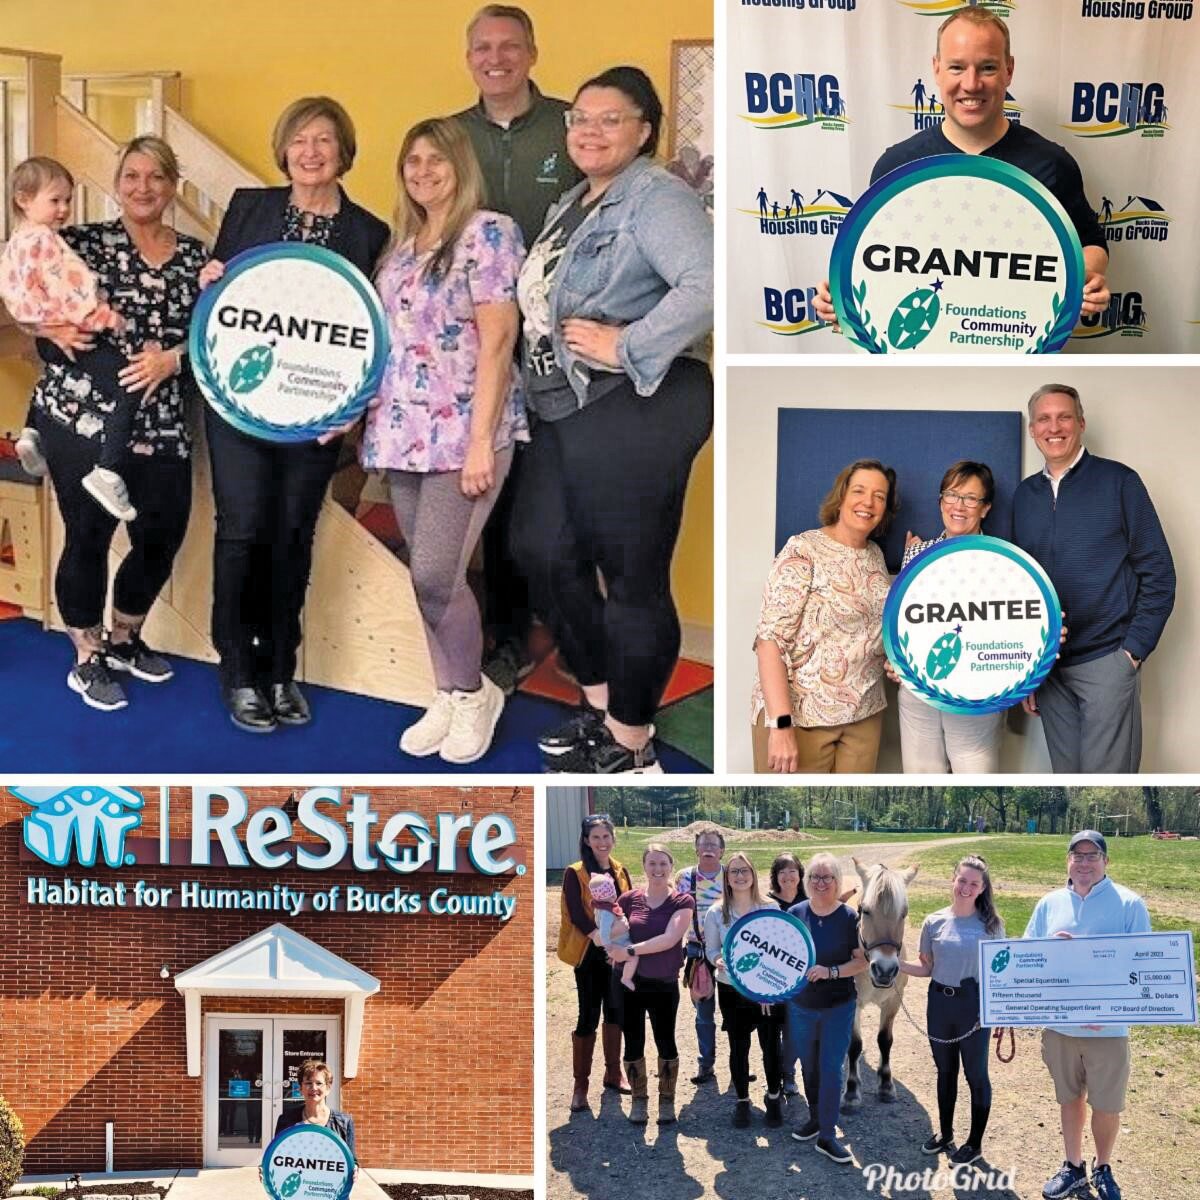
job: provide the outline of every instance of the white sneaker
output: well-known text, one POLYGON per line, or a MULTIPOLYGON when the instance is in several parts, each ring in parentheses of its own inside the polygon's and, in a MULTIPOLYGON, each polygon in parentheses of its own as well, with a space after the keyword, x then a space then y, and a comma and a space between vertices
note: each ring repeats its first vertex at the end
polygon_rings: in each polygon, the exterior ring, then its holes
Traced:
POLYGON ((450 730, 438 751, 443 760, 453 763, 471 763, 482 757, 491 745, 496 725, 504 708, 505 698, 502 690, 487 677, 481 675, 481 687, 475 692, 456 691, 452 693, 452 709, 450 730))
POLYGON ((413 756, 422 757, 432 755, 440 749, 450 731, 453 706, 451 692, 438 690, 430 706, 421 718, 403 732, 399 742, 400 751, 413 756))
POLYGON ((48 466, 41 449, 40 435, 34 428, 25 427, 21 432, 15 443, 15 448, 18 459, 24 471, 32 477, 41 478, 47 474, 48 466))
POLYGON ((121 521, 130 522, 136 519, 137 511, 130 502, 124 480, 116 472, 97 466, 81 479, 82 487, 111 515, 121 521))

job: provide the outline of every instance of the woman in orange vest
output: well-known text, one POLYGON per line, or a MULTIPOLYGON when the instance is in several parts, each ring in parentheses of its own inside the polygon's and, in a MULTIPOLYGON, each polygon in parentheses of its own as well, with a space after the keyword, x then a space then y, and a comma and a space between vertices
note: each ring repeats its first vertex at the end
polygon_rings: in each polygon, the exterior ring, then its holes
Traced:
POLYGON ((579 844, 581 859, 568 868, 563 879, 558 957, 574 968, 578 1002, 578 1020, 572 1036, 574 1088, 570 1106, 572 1112, 588 1110, 588 1088, 597 1031, 603 1013, 602 1042, 605 1063, 604 1086, 628 1094, 629 1089, 621 1073, 621 1034, 619 1002, 614 992, 612 968, 602 945, 589 886, 592 874, 609 874, 619 896, 633 889, 629 871, 610 854, 615 842, 615 826, 606 815, 590 815, 583 820, 579 844))

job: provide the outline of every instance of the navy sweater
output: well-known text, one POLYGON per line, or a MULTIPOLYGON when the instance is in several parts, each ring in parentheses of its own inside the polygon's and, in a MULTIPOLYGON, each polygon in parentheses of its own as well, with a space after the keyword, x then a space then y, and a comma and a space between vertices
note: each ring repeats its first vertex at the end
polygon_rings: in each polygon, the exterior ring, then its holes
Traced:
POLYGON ((1061 478, 1056 502, 1049 479, 1041 472, 1023 480, 1013 495, 1013 541, 1041 564, 1052 580, 1066 614, 1068 636, 1059 661, 1063 666, 1086 662, 1122 648, 1141 661, 1156 647, 1173 607, 1176 581, 1172 557, 1152 502, 1137 473, 1120 463, 1084 453, 1079 462, 1061 478))

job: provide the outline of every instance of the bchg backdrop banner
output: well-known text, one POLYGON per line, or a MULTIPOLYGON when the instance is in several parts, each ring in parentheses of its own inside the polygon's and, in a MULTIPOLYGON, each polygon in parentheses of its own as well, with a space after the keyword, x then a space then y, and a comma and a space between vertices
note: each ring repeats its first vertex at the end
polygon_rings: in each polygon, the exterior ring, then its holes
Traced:
MULTIPOLYGON (((727 78, 730 131, 728 180, 729 350, 734 353, 861 353, 816 320, 810 306, 817 284, 828 276, 833 237, 851 205, 867 188, 874 163, 886 148, 943 119, 931 66, 937 28, 945 18, 970 5, 960 0, 729 0, 727 78)), ((1081 166, 1086 195, 1109 237, 1111 303, 1106 312, 1081 320, 1063 350, 1096 353, 1200 352, 1200 240, 1196 237, 1200 108, 1194 65, 1200 58, 1200 16, 1191 0, 977 0, 1007 20, 1011 34, 1015 66, 1006 115, 1065 147, 1081 166)))

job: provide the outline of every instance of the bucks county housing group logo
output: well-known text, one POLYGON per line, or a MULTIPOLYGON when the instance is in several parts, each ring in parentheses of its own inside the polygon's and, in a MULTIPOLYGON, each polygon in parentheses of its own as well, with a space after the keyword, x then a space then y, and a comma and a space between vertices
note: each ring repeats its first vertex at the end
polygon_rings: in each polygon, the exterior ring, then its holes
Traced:
POLYGON ((770 196, 765 186, 760 186, 755 198, 756 207, 737 209, 740 213, 757 219, 760 234, 771 236, 833 236, 852 207, 853 202, 848 196, 822 188, 810 193, 809 199, 794 186, 783 193, 784 199, 770 196))
POLYGON ((1107 196, 1101 196, 1100 208, 1095 212, 1110 245, 1126 242, 1142 241, 1163 243, 1168 239, 1171 218, 1160 203, 1148 197, 1129 194, 1123 204, 1118 205, 1107 196))
POLYGON ((828 327, 816 314, 813 304, 817 291, 816 286, 801 286, 782 289, 763 286, 763 319, 757 323, 778 336, 793 337, 814 332, 828 327))
POLYGON ((765 9, 822 10, 852 12, 857 9, 857 0, 739 0, 742 7, 765 9))
MULTIPOLYGON (((919 77, 910 90, 912 101, 898 104, 889 104, 889 108, 902 112, 911 118, 913 131, 919 131, 940 125, 945 119, 945 106, 923 77, 919 77)), ((1004 114, 1011 124, 1020 124, 1024 110, 1015 100, 1011 93, 1006 92, 1004 104, 1004 114)))
POLYGON ((739 115, 757 129, 769 131, 816 127, 827 131, 844 132, 848 123, 847 106, 837 77, 831 74, 774 72, 770 74, 755 72, 744 72, 746 111, 739 115))
POLYGON ((1072 341, 1087 342, 1114 336, 1142 338, 1150 328, 1142 292, 1131 290, 1111 293, 1109 304, 1103 312, 1084 314, 1071 336, 1072 341))
POLYGON ((1081 17, 1121 20, 1190 20, 1193 15, 1194 5, 1191 0, 1081 0, 1081 17))
POLYGON ((991 12, 1001 17, 1008 17, 1017 6, 1017 0, 895 0, 904 8, 918 15, 943 19, 968 8, 977 7, 991 12))
POLYGON ((1091 139, 1134 135, 1146 138, 1162 138, 1171 127, 1168 123, 1169 110, 1163 84, 1156 82, 1075 81, 1073 85, 1069 121, 1061 126, 1079 137, 1091 139))

